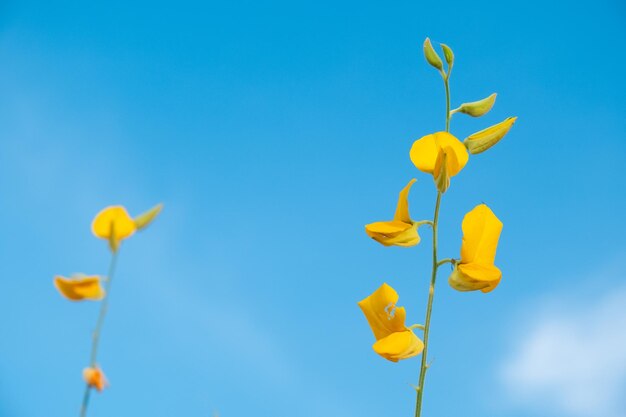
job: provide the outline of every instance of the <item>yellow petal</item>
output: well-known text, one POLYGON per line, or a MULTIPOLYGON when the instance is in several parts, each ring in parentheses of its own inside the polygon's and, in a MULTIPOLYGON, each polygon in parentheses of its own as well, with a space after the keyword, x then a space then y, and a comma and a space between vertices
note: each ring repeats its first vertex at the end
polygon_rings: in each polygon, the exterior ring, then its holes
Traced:
POLYGON ((124 207, 120 206, 111 206, 104 209, 97 214, 92 223, 92 231, 97 237, 111 241, 112 247, 117 245, 121 240, 131 236, 135 232, 136 228, 135 222, 129 215, 124 207))
POLYGON ((433 174, 439 152, 441 148, 450 147, 455 155, 456 159, 454 166, 448 165, 450 178, 457 175, 467 163, 469 156, 465 147, 456 137, 447 132, 439 132, 422 137, 413 143, 410 153, 410 158, 414 165, 420 170, 427 173, 433 174))
POLYGON ((470 263, 474 263, 486 265, 494 265, 498 241, 503 225, 502 223, 485 204, 481 204, 465 215, 462 225, 463 235, 463 241, 461 251, 461 263, 465 264, 470 263))
POLYGON ((91 300, 100 300, 105 296, 105 292, 100 283, 100 276, 86 276, 78 278, 67 278, 60 276, 56 276, 54 279, 54 284, 57 289, 63 296, 72 301, 91 300))
POLYGON ((90 367, 83 370, 83 378, 88 385, 93 388, 100 392, 104 390, 108 386, 108 382, 105 375, 100 368, 96 367, 90 367))
POLYGON ((417 245, 421 240, 417 230, 418 224, 409 224, 398 221, 390 221, 388 222, 377 222, 369 224, 365 226, 366 233, 372 238, 385 246, 399 246, 408 247, 417 245))
POLYGON ((412 223, 412 221, 409 212, 408 196, 412 186, 416 181, 416 179, 411 179, 407 185, 403 188, 399 194, 399 196, 396 211, 394 216, 394 220, 395 220, 407 223, 412 223))
POLYGON ((406 330, 405 321, 406 312, 404 308, 395 306, 399 298, 397 293, 389 284, 384 283, 374 292, 369 296, 357 303, 365 315, 377 341, 395 332, 402 332, 406 330))
POLYGON ((157 216, 161 211, 163 207, 163 203, 159 203, 154 207, 138 216, 134 219, 135 225, 137 230, 141 230, 148 226, 157 216))
POLYGON ((480 290, 486 293, 493 290, 500 282, 502 273, 494 264, 498 241, 503 226, 502 223, 486 205, 482 204, 477 206, 465 216, 462 224, 463 234, 463 241, 461 251, 461 261, 449 278, 449 282, 452 287, 460 291, 469 291, 480 290))
POLYGON ((462 264, 458 265, 458 269, 465 275, 476 281, 481 281, 488 282, 499 281, 502 275, 502 274, 499 268, 492 264, 487 264, 470 263, 466 264, 462 264))
POLYGON ((464 140, 465 145, 471 154, 476 154, 484 152, 496 144, 505 136, 516 121, 517 117, 510 117, 501 122, 471 135, 464 140))
MULTIPOLYGON (((465 273, 464 265, 458 265, 460 266, 453 271, 448 280, 451 287, 459 291, 471 291, 480 290, 485 293, 489 292, 496 288, 500 281, 501 277, 501 272, 496 267, 492 267, 497 271, 491 271, 490 275, 495 279, 489 280, 487 275, 483 275, 478 279, 465 273)), ((470 271, 474 273, 477 271, 470 271)))
POLYGON ((422 341, 410 330, 393 333, 377 341, 373 346, 374 351, 386 359, 395 362, 399 360, 406 359, 418 355, 423 351, 424 345, 422 341))

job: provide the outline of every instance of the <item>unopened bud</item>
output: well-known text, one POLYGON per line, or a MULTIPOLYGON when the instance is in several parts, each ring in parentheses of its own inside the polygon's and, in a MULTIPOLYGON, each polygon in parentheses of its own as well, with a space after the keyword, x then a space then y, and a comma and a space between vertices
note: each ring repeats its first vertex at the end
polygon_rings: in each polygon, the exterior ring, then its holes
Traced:
POLYGON ((443 50, 444 54, 444 57, 449 67, 449 68, 453 66, 454 60, 454 54, 451 48, 445 44, 442 43, 441 46, 443 50))
POLYGON ((428 63, 439 70, 443 70, 443 63, 441 59, 432 46, 429 38, 425 39, 423 47, 425 57, 428 63))
POLYGON ((141 230, 148 226, 156 217, 159 214, 163 207, 162 202, 149 210, 141 214, 134 219, 135 227, 136 225, 137 230, 141 230))
POLYGON ((484 115, 488 113, 492 108, 496 100, 497 94, 495 93, 486 98, 474 102, 464 103, 458 108, 451 111, 451 114, 457 113, 457 112, 466 114, 473 117, 479 117, 484 115))
POLYGON ((471 154, 477 154, 485 151, 500 141, 508 132, 518 117, 509 117, 502 122, 475 133, 466 138, 464 141, 465 146, 471 154))

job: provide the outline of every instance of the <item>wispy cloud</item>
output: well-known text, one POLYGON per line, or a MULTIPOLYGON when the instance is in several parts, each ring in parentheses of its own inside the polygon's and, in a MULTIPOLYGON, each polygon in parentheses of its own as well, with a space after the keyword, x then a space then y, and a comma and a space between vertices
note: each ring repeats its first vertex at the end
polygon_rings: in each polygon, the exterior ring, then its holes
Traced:
POLYGON ((552 415, 579 417, 626 417, 626 312, 626 285, 618 288, 603 285, 604 293, 598 293, 599 282, 579 297, 558 296, 544 301, 525 316, 525 322, 530 323, 527 330, 516 334, 517 345, 510 356, 501 365, 500 372, 511 400, 517 407, 540 412, 541 416, 552 415))

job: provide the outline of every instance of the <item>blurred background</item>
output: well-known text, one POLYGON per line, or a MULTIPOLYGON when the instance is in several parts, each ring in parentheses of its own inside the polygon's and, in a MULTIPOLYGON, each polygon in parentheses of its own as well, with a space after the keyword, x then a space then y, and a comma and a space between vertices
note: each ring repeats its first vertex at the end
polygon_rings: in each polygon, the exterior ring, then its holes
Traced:
POLYGON ((123 203, 133 216, 162 201, 166 209, 151 227, 123 243, 101 346, 100 362, 111 383, 109 390, 92 398, 89 417, 120 416, 413 416, 419 359, 390 364, 372 352, 373 335, 356 304, 385 281, 397 289, 411 324, 423 321, 430 270, 430 234, 424 228, 422 245, 409 249, 385 248, 366 238, 363 224, 392 218, 399 190, 413 177, 417 178, 410 200, 413 219, 431 218, 436 194, 431 177, 415 170, 407 155, 414 139, 444 128, 444 92, 440 76, 424 62, 421 47, 424 37, 451 45, 457 57, 451 80, 452 106, 499 93, 494 110, 481 120, 455 115, 451 131, 460 138, 516 114, 520 118, 507 137, 494 148, 473 158, 442 199, 440 256, 459 256, 462 215, 484 201, 505 223, 496 263, 505 274, 499 288, 490 294, 454 292, 447 284, 447 267, 441 270, 433 313, 431 355, 434 360, 426 385, 424 416, 626 417, 626 320, 625 243, 626 87, 623 79, 626 6, 619 0, 568 3, 533 0, 522 2, 358 2, 354 1, 106 2, 3 0, 0 4, 0 365, 0 415, 8 417, 77 416, 98 303, 72 303, 62 298, 51 285, 54 274, 105 274, 109 259, 106 243, 91 236, 90 221, 103 206, 123 203))

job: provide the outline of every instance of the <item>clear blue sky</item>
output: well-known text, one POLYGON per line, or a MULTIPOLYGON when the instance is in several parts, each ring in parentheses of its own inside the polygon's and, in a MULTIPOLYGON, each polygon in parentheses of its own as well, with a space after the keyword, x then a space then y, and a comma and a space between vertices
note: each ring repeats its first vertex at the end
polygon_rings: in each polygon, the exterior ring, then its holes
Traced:
MULTIPOLYGON (((623 269, 603 274, 625 259, 626 87, 623 78, 626 7, 618 0, 569 3, 532 0, 524 2, 358 2, 354 1, 102 2, 8 0, 0 3, 0 280, 0 417, 77 416, 97 304, 73 304, 61 298, 51 285, 54 274, 105 273, 109 258, 105 243, 90 235, 90 220, 104 206, 123 203, 134 215, 161 201, 166 207, 154 226, 124 243, 102 341, 100 362, 112 382, 109 390, 93 399, 90 416, 196 416, 349 417, 412 416, 419 360, 388 363, 371 351, 372 335, 356 303, 385 281, 397 288, 410 322, 421 322, 427 294, 430 238, 424 229, 422 245, 409 249, 380 247, 364 235, 363 224, 392 217, 398 191, 415 176, 410 208, 415 219, 431 216, 435 194, 431 178, 415 170, 408 157, 409 146, 420 136, 443 129, 443 90, 440 78, 423 60, 420 46, 426 36, 453 47, 457 60, 451 83, 453 105, 499 92, 495 109, 483 119, 453 118, 452 130, 459 138, 515 114, 520 119, 499 146, 472 159, 445 196, 441 216, 441 256, 458 256, 462 215, 484 200, 505 223, 496 262, 505 275, 494 293, 455 293, 441 278, 435 302, 431 351, 435 361, 429 374, 424 416, 576 416, 549 401, 537 409, 515 402, 516 388, 503 389, 502 369, 533 330, 545 299, 576 299, 581 310, 625 284, 623 269)), ((624 417, 626 405, 616 402, 604 416, 624 417)), ((584 349, 574 360, 593 361, 594 353, 584 349)))

